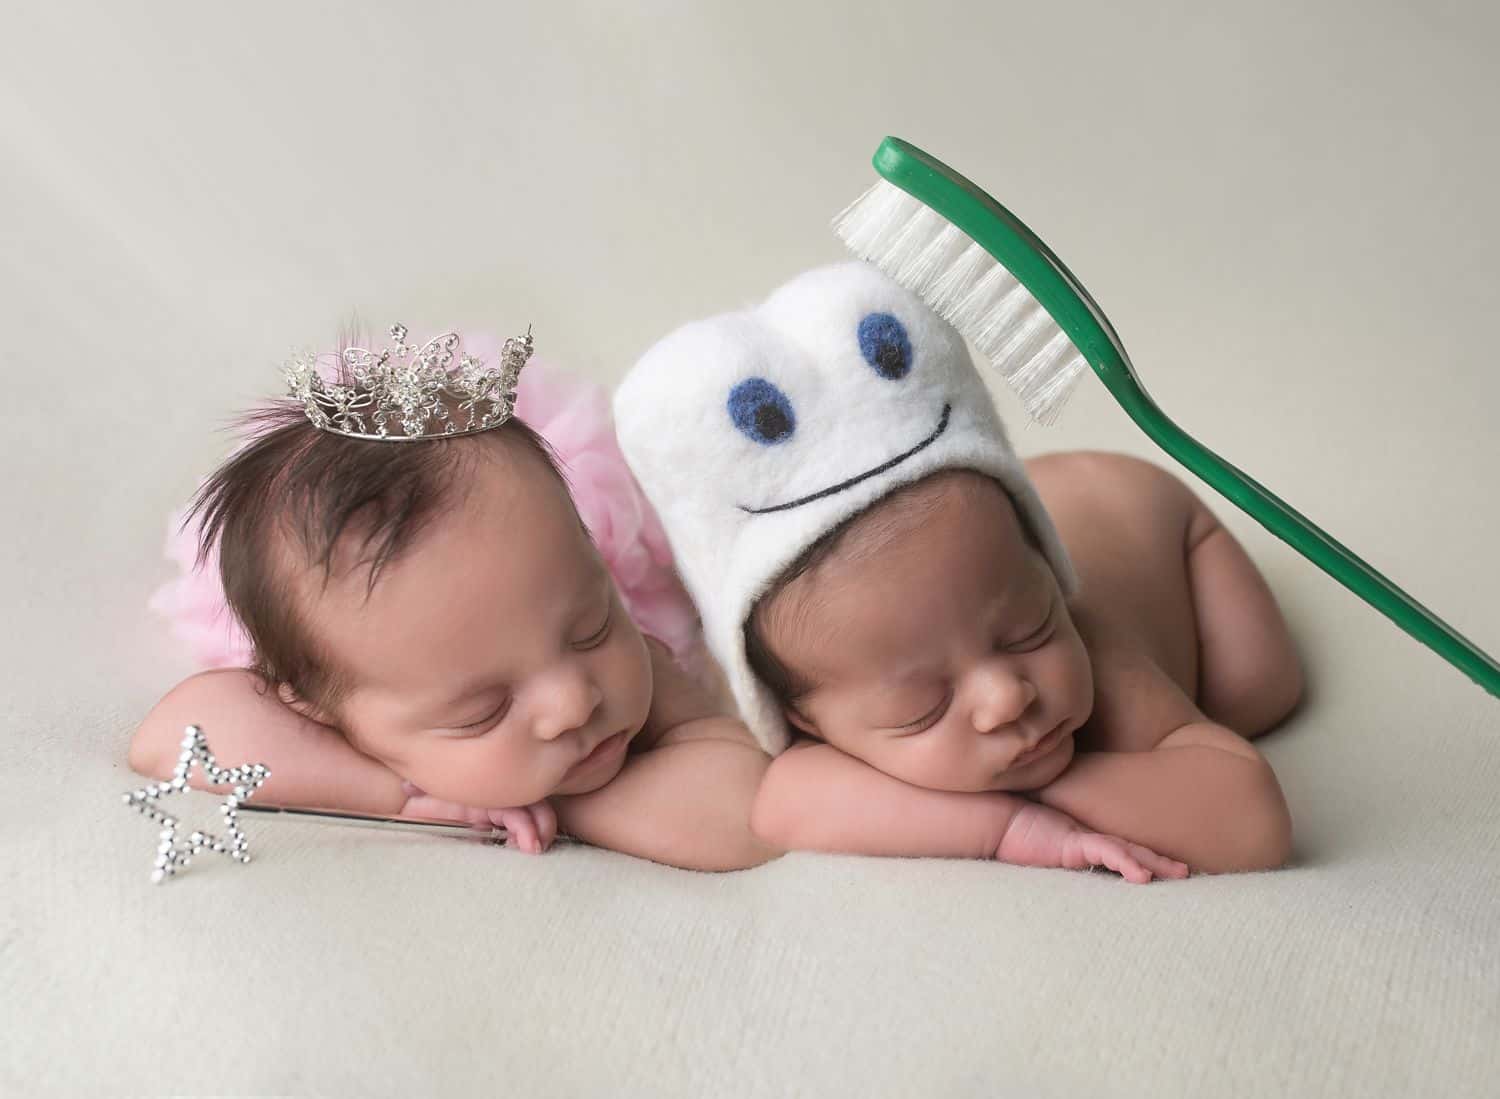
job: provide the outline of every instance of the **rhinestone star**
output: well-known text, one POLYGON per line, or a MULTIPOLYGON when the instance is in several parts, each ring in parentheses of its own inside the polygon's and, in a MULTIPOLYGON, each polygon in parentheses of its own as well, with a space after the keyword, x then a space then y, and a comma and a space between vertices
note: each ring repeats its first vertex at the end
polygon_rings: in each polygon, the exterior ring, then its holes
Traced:
POLYGON ((124 804, 148 817, 161 826, 151 877, 151 882, 159 884, 170 879, 189 864, 193 856, 207 849, 224 854, 243 864, 250 861, 248 841, 238 825, 238 807, 253 795, 270 776, 270 769, 259 763, 221 769, 210 750, 201 728, 189 724, 181 744, 181 751, 171 779, 151 784, 123 795, 124 804), (179 819, 163 811, 158 804, 158 799, 188 790, 187 775, 196 759, 205 777, 212 784, 232 784, 232 790, 218 808, 224 819, 226 839, 204 831, 192 831, 185 846, 175 843, 179 819))

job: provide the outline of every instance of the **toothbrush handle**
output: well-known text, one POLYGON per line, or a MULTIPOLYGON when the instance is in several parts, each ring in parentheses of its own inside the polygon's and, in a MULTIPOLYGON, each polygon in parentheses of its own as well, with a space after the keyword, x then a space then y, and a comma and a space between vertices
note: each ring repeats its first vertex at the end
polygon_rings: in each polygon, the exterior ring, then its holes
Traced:
POLYGON ((1096 371, 1134 422, 1172 457, 1293 548, 1496 697, 1500 697, 1500 664, 1365 562, 1263 486, 1197 442, 1170 420, 1143 390, 1128 367, 1117 363, 1096 371))
POLYGON ((1168 419, 1143 390, 1130 367, 1118 337, 1090 295, 1056 255, 1030 229, 981 188, 923 150, 892 136, 884 139, 872 160, 878 174, 941 215, 991 254, 997 262, 1026 287, 1070 339, 1133 421, 1168 453, 1276 535, 1496 697, 1500 697, 1500 665, 1369 565, 1259 484, 1199 444, 1168 419))

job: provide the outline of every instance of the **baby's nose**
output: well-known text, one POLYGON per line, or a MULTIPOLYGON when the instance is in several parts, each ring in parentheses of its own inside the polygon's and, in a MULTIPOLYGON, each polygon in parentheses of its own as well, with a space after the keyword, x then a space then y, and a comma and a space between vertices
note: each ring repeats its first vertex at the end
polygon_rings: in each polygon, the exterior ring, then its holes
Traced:
POLYGON ((592 678, 575 672, 551 676, 549 681, 538 685, 538 706, 533 723, 533 732, 539 739, 552 740, 564 734, 587 725, 603 701, 602 692, 592 678))
POLYGON ((974 697, 971 718, 975 729, 982 733, 995 732, 1017 723, 1037 697, 1037 690, 1029 680, 1004 669, 991 667, 975 672, 974 697))

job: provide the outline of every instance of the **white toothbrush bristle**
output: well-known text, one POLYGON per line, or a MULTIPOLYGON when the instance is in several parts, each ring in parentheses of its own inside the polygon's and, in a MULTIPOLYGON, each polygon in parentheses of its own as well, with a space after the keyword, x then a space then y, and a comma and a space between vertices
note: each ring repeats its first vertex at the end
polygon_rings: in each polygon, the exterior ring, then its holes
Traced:
POLYGON ((927 297, 934 309, 944 315, 956 308, 988 271, 996 267, 993 260, 984 249, 959 232, 966 245, 964 249, 945 270, 937 272, 930 285, 931 289, 927 297))
POLYGON ((1031 307, 1025 316, 1007 330, 993 357, 1014 366, 1028 362, 1048 344, 1054 334, 1060 331, 1047 313, 1040 306, 1030 302, 1031 307))
POLYGON ((1018 395, 1029 417, 1040 423, 1053 423, 1087 363, 1055 321, 1025 287, 969 236, 929 207, 892 184, 881 179, 834 220, 834 230, 854 254, 870 262, 915 293, 976 346, 1018 395))
POLYGON ((947 269, 967 249, 969 241, 966 235, 950 224, 940 224, 923 247, 913 249, 897 275, 897 281, 907 284, 925 284, 931 282, 937 274, 947 269))
POLYGON ((846 209, 836 220, 837 231, 856 252, 883 253, 888 240, 900 233, 906 222, 925 206, 902 191, 880 181, 846 209))
POLYGON ((950 321, 976 343, 988 358, 1000 360, 999 352, 1008 334, 1034 309, 1031 295, 1002 267, 991 260, 989 269, 952 308, 950 321))

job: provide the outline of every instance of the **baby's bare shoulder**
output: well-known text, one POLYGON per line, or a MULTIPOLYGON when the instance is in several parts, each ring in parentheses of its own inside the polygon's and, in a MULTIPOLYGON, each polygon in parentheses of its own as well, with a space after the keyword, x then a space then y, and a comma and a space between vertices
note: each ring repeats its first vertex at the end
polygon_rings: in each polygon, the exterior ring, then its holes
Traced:
MULTIPOLYGON (((687 667, 662 643, 648 636, 647 643, 652 663, 653 681, 652 701, 643 735, 637 742, 637 748, 647 748, 702 736, 705 729, 710 729, 715 737, 721 737, 724 726, 704 719, 732 718, 735 711, 718 671, 701 651, 686 654, 687 667)), ((753 745, 753 740, 745 730, 744 739, 753 745)))
POLYGON ((1079 603, 1071 608, 1074 623, 1089 655, 1095 681, 1095 706, 1079 744, 1087 750, 1132 751, 1150 750, 1167 734, 1203 716, 1194 702, 1157 662, 1137 633, 1079 603))

